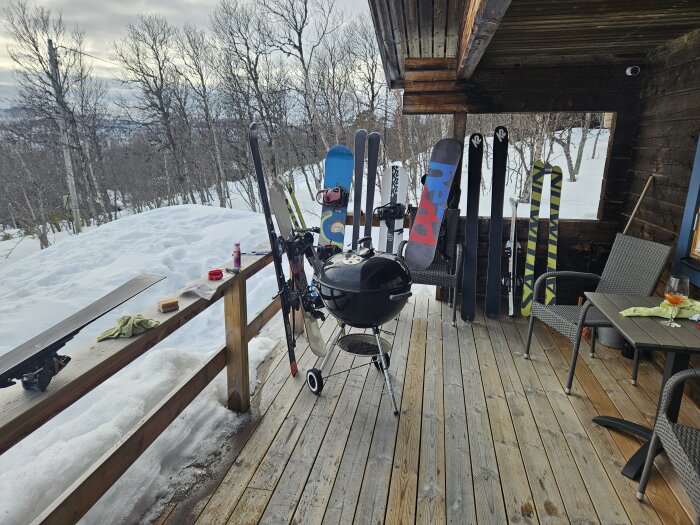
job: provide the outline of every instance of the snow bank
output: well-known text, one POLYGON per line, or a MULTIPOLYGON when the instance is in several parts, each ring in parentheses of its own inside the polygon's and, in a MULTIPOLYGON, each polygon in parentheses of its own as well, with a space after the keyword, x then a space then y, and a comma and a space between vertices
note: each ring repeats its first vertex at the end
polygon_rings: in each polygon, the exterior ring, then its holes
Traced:
MULTIPOLYGON (((267 240, 262 214, 194 205, 164 208, 129 216, 65 239, 60 244, 0 267, 0 355, 66 317, 139 273, 165 274, 168 278, 115 310, 78 335, 66 348, 67 352, 109 327, 120 314, 135 313, 181 287, 230 257, 232 242, 239 241, 244 252, 267 240)), ((219 303, 199 316, 32 434, 0 457, 0 523, 20 523, 44 508, 184 378, 224 342, 223 305, 219 303)), ((86 516, 84 523, 134 523, 144 518, 146 511, 158 511, 157 501, 164 502, 181 485, 201 474, 201 466, 214 458, 229 435, 237 429, 244 418, 225 409, 226 383, 221 373, 86 516)), ((270 301, 275 286, 273 268, 269 266, 248 282, 248 307, 250 317, 270 301)), ((278 333, 252 341, 250 356, 250 375, 254 385, 256 369, 279 337, 278 333)))

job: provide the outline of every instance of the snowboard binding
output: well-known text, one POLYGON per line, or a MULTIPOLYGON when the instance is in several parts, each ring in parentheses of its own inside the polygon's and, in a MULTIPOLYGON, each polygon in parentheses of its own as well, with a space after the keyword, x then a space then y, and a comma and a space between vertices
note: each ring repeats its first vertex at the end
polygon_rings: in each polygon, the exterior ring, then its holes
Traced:
POLYGON ((316 193, 315 201, 323 206, 335 208, 343 208, 347 207, 349 199, 349 192, 341 187, 335 187, 334 188, 324 189, 316 193))
POLYGON ((374 209, 374 213, 379 221, 402 220, 404 217, 406 212, 406 208, 404 204, 396 203, 389 203, 378 207, 374 209))
MULTIPOLYGON (((33 371, 29 372, 25 372, 22 376, 21 381, 22 385, 25 390, 32 390, 45 391, 54 376, 58 374, 72 359, 68 356, 64 356, 55 354, 36 364, 33 371)), ((0 386, 4 387, 14 385, 15 381, 11 381, 0 386)))

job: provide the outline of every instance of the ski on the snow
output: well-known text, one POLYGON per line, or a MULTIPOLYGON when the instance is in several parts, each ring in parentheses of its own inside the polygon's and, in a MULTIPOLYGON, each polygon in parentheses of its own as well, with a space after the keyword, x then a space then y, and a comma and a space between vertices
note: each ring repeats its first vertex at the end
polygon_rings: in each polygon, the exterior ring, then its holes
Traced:
POLYGON ((396 253, 397 249, 403 238, 403 223, 406 209, 405 204, 408 192, 408 173, 399 163, 390 163, 383 172, 381 186, 381 199, 382 205, 375 209, 375 214, 380 222, 379 242, 378 246, 379 250, 388 253, 396 253))
POLYGON ((501 264, 502 254, 503 202, 504 197, 508 147, 509 138, 507 128, 500 126, 495 129, 493 143, 493 161, 491 197, 491 213, 489 233, 488 263, 486 289, 485 312, 487 317, 498 317, 500 313, 502 282, 501 264))
MULTIPOLYGON (((547 272, 555 272, 557 268, 557 251, 559 228, 559 213, 563 175, 561 167, 553 166, 551 172, 550 197, 549 233, 548 244, 548 255, 547 272)), ((546 282, 545 301, 545 305, 554 305, 556 301, 556 277, 549 277, 546 282)))
POLYGON ((309 230, 301 230, 294 228, 283 186, 277 179, 270 186, 270 202, 287 255, 291 274, 290 285, 291 303, 296 308, 301 308, 308 342, 313 353, 318 356, 323 357, 327 351, 318 325, 317 319, 322 317, 314 290, 310 288, 304 267, 304 255, 314 257, 313 242, 314 244, 313 233, 309 230))
POLYGON ((325 161, 324 189, 317 194, 317 200, 322 206, 321 221, 319 239, 319 251, 323 260, 336 253, 342 251, 344 243, 345 226, 350 187, 352 182, 354 161, 352 151, 344 145, 335 145, 329 149, 325 161))
POLYGON ((506 244, 506 255, 508 258, 508 268, 503 277, 503 284, 507 287, 509 302, 509 316, 514 316, 515 310, 515 294, 517 287, 519 278, 517 272, 517 259, 520 252, 520 246, 517 240, 517 215, 518 201, 512 197, 510 198, 511 210, 510 237, 506 244))
MULTIPOLYGON (((367 156, 367 183, 366 194, 365 217, 364 237, 371 237, 372 222, 374 203, 374 198, 378 160, 381 137, 380 133, 376 132, 371 132, 368 137, 367 156)), ((370 247, 371 241, 366 241, 363 246, 370 247)))
POLYGON ((530 315, 533 298, 534 274, 535 259, 537 244, 537 236, 541 198, 545 173, 545 166, 543 161, 539 160, 534 163, 532 174, 532 180, 530 210, 530 215, 528 229, 528 239, 526 252, 523 285, 523 291, 521 307, 521 314, 526 317, 530 315))
POLYGON ((297 375, 297 365, 295 353, 296 342, 290 318, 292 309, 291 298, 291 283, 286 278, 283 271, 282 260, 283 244, 277 236, 273 221, 262 164, 259 147, 257 123, 252 123, 249 130, 249 144, 253 161, 262 206, 265 217, 269 240, 273 256, 273 260, 278 287, 278 293, 281 303, 281 308, 291 372, 292 376, 297 375))
POLYGON ((433 260, 449 193, 453 179, 462 155, 462 144, 454 139, 441 139, 433 148, 418 209, 409 236, 409 240, 404 253, 405 262, 411 270, 421 271, 427 269, 433 260))
POLYGON ((468 167, 466 225, 466 236, 463 269, 461 316, 463 320, 471 322, 475 319, 476 305, 477 259, 479 210, 479 199, 481 188, 483 149, 483 136, 478 133, 470 135, 468 150, 468 167))
POLYGON ((367 141, 367 130, 361 129, 355 133, 355 146, 354 159, 355 163, 354 170, 354 195, 353 199, 354 203, 353 216, 352 242, 351 246, 353 250, 356 250, 360 232, 362 209, 362 192, 364 173, 365 153, 365 149, 367 141))

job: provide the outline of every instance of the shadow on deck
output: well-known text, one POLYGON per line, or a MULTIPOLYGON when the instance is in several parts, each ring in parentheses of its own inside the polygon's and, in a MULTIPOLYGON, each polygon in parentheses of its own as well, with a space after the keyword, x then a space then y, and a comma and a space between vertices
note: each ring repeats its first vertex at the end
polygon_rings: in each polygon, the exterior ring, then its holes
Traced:
MULTIPOLYGON (((661 376, 654 364, 642 362, 637 387, 630 385, 631 362, 601 345, 595 359, 582 350, 571 397, 563 393, 571 345, 568 340, 540 324, 536 325, 531 362, 522 358, 527 319, 486 320, 480 311, 475 322, 451 327, 448 306, 423 295, 411 300, 385 337, 393 342, 391 369, 401 413, 393 417, 381 375, 371 366, 364 366, 330 377, 320 398, 305 388, 303 373, 291 379, 284 350, 277 351, 254 398, 252 418, 228 449, 228 462, 218 477, 194 488, 189 497, 168 505, 159 523, 361 523, 620 523, 691 523, 692 508, 665 455, 658 457, 644 504, 634 499, 637 484, 620 475, 621 464, 639 447, 636 439, 600 428, 590 420, 598 414, 617 415, 645 425, 653 422, 661 376)), ((326 366, 333 373, 370 361, 338 351, 326 366)), ((700 427, 700 409, 685 400, 679 420, 700 427)), ((308 370, 318 359, 306 348, 300 358, 300 370, 308 370)), ((321 329, 329 339, 336 323, 329 318, 321 329)))

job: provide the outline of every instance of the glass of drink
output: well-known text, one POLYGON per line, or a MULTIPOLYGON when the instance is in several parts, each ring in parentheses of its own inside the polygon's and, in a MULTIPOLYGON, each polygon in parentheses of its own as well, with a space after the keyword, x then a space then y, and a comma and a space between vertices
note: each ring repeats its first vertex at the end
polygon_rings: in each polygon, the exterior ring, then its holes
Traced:
POLYGON ((677 276, 671 276, 667 283, 664 296, 667 301, 671 304, 671 318, 667 321, 661 321, 668 326, 676 328, 682 326, 673 320, 677 315, 681 304, 687 300, 689 293, 689 281, 687 277, 677 276))

